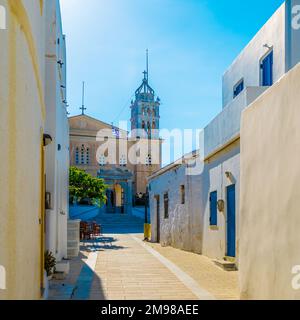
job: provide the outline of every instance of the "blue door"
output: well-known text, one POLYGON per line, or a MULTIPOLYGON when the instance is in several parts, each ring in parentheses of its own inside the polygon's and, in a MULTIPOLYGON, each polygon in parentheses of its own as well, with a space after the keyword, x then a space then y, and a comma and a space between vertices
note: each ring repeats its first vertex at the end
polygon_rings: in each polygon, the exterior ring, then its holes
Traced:
POLYGON ((230 185, 232 186, 227 187, 227 256, 230 257, 235 257, 236 255, 236 208, 235 185, 230 185))
POLYGON ((262 73, 262 86, 272 86, 273 84, 273 51, 267 55, 263 60, 261 65, 262 73))

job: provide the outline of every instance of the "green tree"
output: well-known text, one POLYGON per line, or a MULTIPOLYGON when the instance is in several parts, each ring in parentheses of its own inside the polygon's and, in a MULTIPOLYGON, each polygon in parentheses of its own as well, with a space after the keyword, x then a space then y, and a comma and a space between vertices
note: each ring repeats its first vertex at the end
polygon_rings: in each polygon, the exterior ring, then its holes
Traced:
POLYGON ((100 206, 106 201, 106 186, 104 183, 103 179, 96 178, 87 173, 86 172, 75 167, 70 167, 69 178, 69 189, 70 197, 79 201, 82 199, 88 198, 92 200, 93 204, 100 206))

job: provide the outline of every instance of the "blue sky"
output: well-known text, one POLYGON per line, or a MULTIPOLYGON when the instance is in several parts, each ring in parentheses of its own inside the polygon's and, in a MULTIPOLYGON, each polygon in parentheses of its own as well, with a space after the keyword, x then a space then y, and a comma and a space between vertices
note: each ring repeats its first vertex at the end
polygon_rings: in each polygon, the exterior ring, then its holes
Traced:
POLYGON ((145 49, 150 48, 150 84, 162 100, 161 113, 161 127, 170 129, 177 128, 203 128, 221 109, 221 81, 223 73, 237 55, 284 0, 254 0, 250 1, 232 0, 84 0, 61 0, 63 23, 63 27, 67 37, 68 63, 68 98, 70 115, 80 114, 81 98, 81 82, 86 81, 86 100, 87 114, 109 123, 113 122, 117 125, 119 120, 127 120, 130 116, 130 101, 136 88, 140 85, 145 67, 145 49))

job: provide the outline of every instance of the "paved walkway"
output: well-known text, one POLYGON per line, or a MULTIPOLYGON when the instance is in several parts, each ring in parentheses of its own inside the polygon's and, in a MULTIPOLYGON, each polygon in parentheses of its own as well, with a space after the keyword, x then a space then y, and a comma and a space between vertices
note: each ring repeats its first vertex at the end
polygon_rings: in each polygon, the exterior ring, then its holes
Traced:
POLYGON ((182 270, 189 275, 204 288, 216 297, 216 299, 225 300, 235 300, 239 299, 239 294, 238 271, 233 271, 229 272, 223 270, 215 265, 212 260, 204 256, 184 251, 170 247, 162 247, 160 244, 152 243, 147 244, 169 260, 175 263, 182 270))
POLYGON ((128 235, 116 235, 114 244, 117 248, 108 249, 99 253, 95 270, 90 299, 107 299, 112 300, 117 299, 136 300, 141 299, 152 300, 156 299, 160 300, 191 299, 199 298, 181 281, 156 257, 147 251, 138 238, 128 235))
POLYGON ((162 248, 158 245, 143 243, 141 234, 136 235, 126 234, 115 234, 106 236, 94 242, 86 242, 82 248, 81 256, 71 262, 71 272, 65 281, 53 281, 51 285, 50 299, 74 299, 113 300, 117 299, 130 300, 137 300, 141 299, 150 300, 175 300, 230 299, 237 299, 237 272, 229 273, 218 268, 207 258, 171 248, 162 248))

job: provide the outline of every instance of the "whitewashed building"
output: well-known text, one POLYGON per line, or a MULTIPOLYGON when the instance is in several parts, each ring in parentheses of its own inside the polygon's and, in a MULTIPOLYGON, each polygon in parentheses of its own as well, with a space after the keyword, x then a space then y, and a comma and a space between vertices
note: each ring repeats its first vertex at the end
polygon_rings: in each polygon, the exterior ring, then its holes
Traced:
POLYGON ((66 43, 64 33, 63 35, 59 1, 49 1, 45 7, 45 13, 47 21, 47 26, 53 26, 53 28, 46 28, 46 42, 45 46, 46 54, 46 61, 45 70, 47 77, 45 84, 46 118, 45 132, 52 137, 52 143, 47 146, 45 155, 46 169, 46 236, 46 249, 54 254, 58 262, 67 257, 67 223, 69 214, 68 201, 69 148, 69 128, 67 115, 66 88, 66 43))
POLYGON ((200 186, 200 175, 186 175, 189 166, 194 163, 195 158, 199 156, 196 151, 163 168, 155 173, 148 179, 149 183, 149 200, 151 219, 151 241, 160 243, 164 246, 172 246, 183 250, 201 253, 202 245, 202 238, 201 229, 203 224, 202 217, 199 213, 198 209, 200 205, 200 200, 198 195, 201 193, 200 186))
POLYGON ((25 300, 47 298, 47 282, 44 253, 47 249, 53 252, 59 262, 66 254, 67 221, 68 211, 67 203, 68 151, 68 128, 65 101, 65 56, 65 46, 61 28, 61 20, 58 0, 48 1, 0 0, 0 7, 5 9, 6 21, 4 30, 0 30, 0 73, 3 77, 0 88, 0 145, 4 151, 0 171, 0 299, 25 300), (47 210, 44 209, 47 201, 47 210))
POLYGON ((240 125, 242 112, 300 61, 300 36, 295 27, 295 19, 300 20, 295 9, 300 1, 292 0, 286 0, 244 49, 228 69, 223 76, 223 109, 204 129, 204 147, 199 150, 199 154, 204 162, 203 172, 198 176, 184 177, 184 166, 177 166, 173 164, 160 170, 150 177, 149 182, 152 231, 152 241, 159 241, 164 245, 169 245, 203 254, 217 260, 226 265, 225 260, 232 261, 239 266, 239 205, 240 183, 240 125), (184 205, 180 205, 181 198, 179 193, 182 185, 188 185, 185 191, 186 201, 184 205), (168 215, 164 214, 164 199, 167 199, 168 215))

